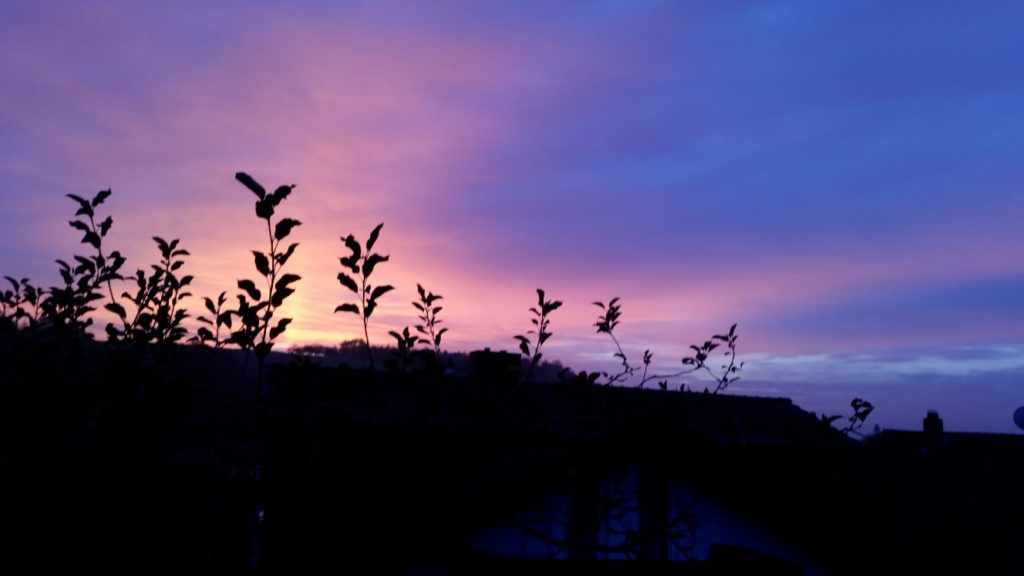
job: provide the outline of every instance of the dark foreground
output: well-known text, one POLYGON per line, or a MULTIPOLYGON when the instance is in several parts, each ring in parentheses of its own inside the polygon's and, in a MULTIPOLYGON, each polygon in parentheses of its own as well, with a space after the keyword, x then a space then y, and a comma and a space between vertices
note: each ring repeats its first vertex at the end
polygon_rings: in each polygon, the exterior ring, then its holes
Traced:
POLYGON ((785 400, 549 383, 522 385, 491 375, 371 374, 280 357, 262 389, 240 353, 180 347, 160 362, 89 344, 70 347, 5 346, 0 401, 0 477, 2 496, 0 570, 7 574, 51 572, 217 574, 532 574, 932 573, 1020 574, 1021 569, 1023 448, 1018 436, 890 432, 856 443, 785 400), (742 517, 766 546, 729 543, 729 518, 742 517))

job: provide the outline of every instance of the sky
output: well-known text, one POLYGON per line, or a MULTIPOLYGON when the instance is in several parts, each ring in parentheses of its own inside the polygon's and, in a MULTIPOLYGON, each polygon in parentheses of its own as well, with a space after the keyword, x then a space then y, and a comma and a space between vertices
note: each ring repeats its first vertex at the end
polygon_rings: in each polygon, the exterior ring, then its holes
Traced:
MULTIPOLYGON (((554 313, 545 357, 582 370, 614 369, 614 344, 594 329, 597 301, 620 297, 623 315, 616 334, 634 363, 650 348, 658 370, 675 371, 689 347, 736 324, 744 376, 729 391, 787 396, 814 412, 849 413, 849 400, 860 395, 877 406, 869 424, 916 429, 929 408, 939 410, 948 429, 1013 432, 1012 410, 1024 403, 1024 58, 1024 2, 369 2, 303 1, 145 2, 8 0, 0 4, 0 273, 53 286, 59 279, 53 260, 83 252, 68 222, 76 207, 64 195, 114 191, 104 208, 115 219, 107 243, 127 255, 129 271, 158 261, 153 235, 182 239, 197 297, 236 292, 236 280, 255 277, 250 250, 263 248, 267 237, 252 208, 255 197, 233 178, 244 170, 268 187, 297 185, 277 213, 303 222, 291 235, 300 245, 287 270, 303 277, 280 313, 296 318, 278 346, 340 342, 362 334, 357 317, 332 311, 351 297, 335 278, 348 233, 364 240, 376 223, 385 223, 376 249, 391 256, 373 275, 394 287, 370 322, 371 342, 389 343, 388 331, 415 324, 415 284, 444 296, 445 349, 515 349, 514 335, 526 332, 537 287, 566 304, 554 313)), ((692 377, 686 384, 698 390, 710 382, 692 377)))

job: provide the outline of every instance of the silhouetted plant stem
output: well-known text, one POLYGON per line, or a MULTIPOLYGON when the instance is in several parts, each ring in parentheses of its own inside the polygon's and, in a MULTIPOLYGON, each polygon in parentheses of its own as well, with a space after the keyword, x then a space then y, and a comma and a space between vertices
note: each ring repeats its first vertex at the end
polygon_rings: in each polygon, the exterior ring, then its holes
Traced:
POLYGON ((178 278, 174 273, 186 263, 179 258, 190 255, 187 250, 178 248, 179 240, 175 239, 168 243, 160 237, 153 237, 161 253, 160 264, 151 266, 153 270, 148 278, 143 270, 138 270, 134 276, 137 289, 135 295, 125 292, 121 296, 134 305, 135 310, 130 323, 125 307, 118 303, 107 304, 106 309, 116 314, 121 320, 122 328, 118 329, 108 323, 106 330, 110 341, 129 342, 142 346, 153 344, 160 345, 176 342, 188 334, 182 323, 187 316, 186 311, 178 308, 179 301, 192 295, 182 290, 192 283, 193 277, 188 275, 178 278))
POLYGON ((0 322, 10 322, 10 326, 15 332, 21 329, 21 320, 25 320, 27 329, 38 325, 41 300, 45 298, 45 291, 36 288, 28 278, 17 279, 10 276, 3 277, 10 283, 12 289, 0 291, 0 322))
MULTIPOLYGON (((599 301, 592 303, 605 312, 598 317, 598 321, 594 325, 597 329, 597 333, 607 333, 612 340, 618 351, 613 355, 621 361, 622 369, 618 374, 611 376, 607 373, 600 373, 608 380, 604 383, 610 385, 620 381, 625 381, 632 377, 639 368, 631 365, 619 341, 613 331, 618 325, 621 314, 621 307, 618 296, 610 300, 607 305, 599 301)), ((649 350, 645 350, 643 357, 644 371, 638 388, 642 388, 647 379, 647 373, 651 360, 651 354, 649 350)))
POLYGON ((218 297, 216 302, 212 299, 208 297, 203 298, 205 307, 212 317, 198 316, 197 321, 206 325, 198 328, 196 336, 190 341, 203 345, 211 341, 215 349, 221 348, 224 344, 220 337, 221 325, 226 326, 229 330, 231 327, 231 311, 224 311, 224 306, 226 302, 226 292, 221 292, 218 297), (211 331, 207 326, 211 326, 215 330, 211 331))
MULTIPOLYGON (((648 381, 658 380, 661 388, 667 390, 669 381, 700 370, 706 371, 716 383, 713 393, 720 393, 731 383, 739 379, 737 374, 742 364, 736 365, 736 343, 738 338, 735 323, 726 334, 716 334, 702 345, 690 345, 695 355, 681 359, 682 363, 690 368, 669 374, 648 374, 652 356, 650 350, 645 350, 643 357, 644 368, 637 388, 643 388, 648 381), (728 349, 725 354, 729 361, 724 367, 721 375, 715 374, 707 364, 712 351, 719 347, 719 342, 724 343, 728 349)), ((639 369, 630 364, 623 349, 614 333, 614 329, 618 326, 621 316, 621 306, 617 296, 605 304, 599 301, 592 303, 603 311, 595 325, 598 333, 607 333, 612 340, 618 351, 613 355, 620 360, 623 369, 612 377, 602 371, 608 385, 627 380, 639 369)), ((587 378, 593 379, 593 374, 587 378)))
MULTIPOLYGON (((362 317, 362 322, 364 330, 364 336, 370 369, 371 371, 375 371, 375 364, 368 334, 368 317, 364 314, 362 317)), ((367 286, 366 277, 364 274, 361 279, 361 302, 363 310, 366 310, 367 298, 367 286)))
POLYGON ((437 327, 444 322, 436 317, 444 308, 440 306, 435 306, 435 302, 444 298, 426 290, 421 285, 417 284, 419 299, 411 304, 420 312, 419 319, 422 323, 416 326, 416 330, 425 337, 419 341, 431 348, 436 358, 440 359, 442 337, 449 329, 437 327))
POLYGON ((81 243, 91 245, 97 253, 89 257, 74 255, 77 265, 73 266, 65 261, 57 260, 65 287, 53 287, 48 291, 49 295, 42 304, 42 314, 50 326, 56 329, 58 333, 68 336, 82 336, 93 320, 84 316, 93 310, 91 303, 104 299, 101 287, 106 283, 112 302, 108 305, 117 305, 109 281, 121 278, 118 271, 125 261, 118 251, 111 252, 108 258, 102 251, 102 242, 114 222, 109 216, 97 226, 94 217, 96 208, 104 202, 111 194, 110 190, 101 190, 90 200, 71 194, 66 195, 80 205, 74 216, 82 216, 86 218, 69 221, 71 227, 83 232, 81 243))
POLYGON ((389 331, 389 334, 396 340, 396 344, 398 351, 398 357, 397 372, 404 375, 407 369, 409 362, 415 355, 415 347, 420 340, 418 336, 412 335, 408 326, 406 326, 401 333, 394 331, 389 331))
POLYGON ((378 264, 389 261, 389 256, 371 252, 379 236, 384 223, 380 223, 372 230, 366 243, 365 254, 361 244, 350 234, 341 238, 352 254, 339 259, 342 266, 360 279, 358 283, 345 271, 340 271, 337 277, 340 284, 359 295, 359 304, 346 303, 336 307, 335 312, 349 312, 359 315, 362 321, 370 371, 376 370, 368 333, 368 321, 376 307, 379 298, 394 288, 389 285, 382 285, 375 288, 367 282, 378 264))
MULTIPOLYGON (((731 380, 717 376, 709 367, 705 365, 705 369, 709 375, 717 381, 717 385, 713 393, 717 393, 726 387, 731 382, 739 378, 731 380)), ((729 354, 730 361, 724 372, 726 375, 731 373, 735 365, 735 359, 734 354, 729 354)), ((735 352, 734 347, 731 351, 735 352)))
MULTIPOLYGON (((111 303, 117 303, 112 287, 112 279, 108 278, 107 277, 106 284, 111 303)), ((89 224, 94 234, 99 232, 94 219, 94 214, 90 212, 88 214, 89 224)), ((106 259, 102 249, 102 244, 96 246, 97 254, 100 260, 105 261, 106 259)))
MULTIPOLYGON (((848 423, 842 428, 839 431, 849 436, 851 435, 864 436, 859 430, 864 424, 874 408, 871 402, 858 398, 854 398, 850 404, 853 413, 847 419, 848 423)), ((827 416, 822 413, 821 420, 829 425, 842 417, 839 415, 827 416)))
MULTIPOLYGON (((273 304, 274 300, 274 284, 277 274, 276 251, 276 247, 273 236, 271 218, 267 218, 267 228, 268 240, 270 251, 270 275, 267 279, 268 299, 271 303, 267 308, 267 313, 265 314, 262 335, 262 341, 266 342, 269 328, 269 320, 272 318, 275 308, 273 304)), ((262 361, 259 368, 262 372, 262 361)))
MULTIPOLYGON (((265 360, 273 347, 275 339, 285 331, 292 319, 283 317, 272 327, 271 323, 276 311, 295 290, 289 286, 302 278, 294 274, 280 274, 281 270, 293 253, 298 244, 293 242, 285 251, 280 251, 280 244, 300 222, 290 218, 282 218, 274 224, 273 217, 277 206, 290 195, 295 185, 281 185, 272 193, 268 193, 260 184, 247 174, 240 172, 235 177, 258 197, 255 207, 257 217, 266 221, 269 247, 269 252, 252 251, 257 272, 266 280, 267 298, 263 300, 263 295, 252 280, 238 280, 238 288, 246 293, 238 295, 239 308, 231 312, 242 320, 239 329, 233 332, 228 341, 237 345, 244 350, 253 349, 259 362, 258 373, 262 385, 265 360)), ((206 309, 215 309, 209 301, 206 309)), ((222 319, 218 316, 218 326, 222 319)), ((225 322, 230 328, 230 321, 225 322)))
POLYGON ((531 330, 526 334, 536 334, 537 336, 532 352, 530 348, 531 341, 529 337, 524 335, 517 335, 513 338, 518 341, 520 351, 529 361, 527 370, 521 382, 529 382, 534 368, 539 362, 542 356, 540 350, 543 345, 553 334, 547 330, 550 322, 549 315, 562 306, 562 301, 545 300, 545 291, 537 288, 538 305, 529 309, 534 317, 530 319, 532 324, 538 328, 531 330))

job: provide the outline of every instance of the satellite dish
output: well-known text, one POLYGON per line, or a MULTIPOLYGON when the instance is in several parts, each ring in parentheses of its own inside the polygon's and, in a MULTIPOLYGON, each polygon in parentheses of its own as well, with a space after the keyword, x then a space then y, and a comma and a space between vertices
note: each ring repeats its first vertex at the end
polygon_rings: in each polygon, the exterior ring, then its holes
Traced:
POLYGON ((1024 406, 1017 408, 1014 413, 1013 418, 1014 422, 1018 428, 1024 430, 1024 406))

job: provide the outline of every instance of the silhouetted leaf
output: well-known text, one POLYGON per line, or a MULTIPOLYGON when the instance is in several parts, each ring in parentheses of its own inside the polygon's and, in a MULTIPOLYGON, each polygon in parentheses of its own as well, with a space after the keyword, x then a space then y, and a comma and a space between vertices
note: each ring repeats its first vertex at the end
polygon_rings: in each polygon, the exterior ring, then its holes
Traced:
POLYGON ((101 238, 95 233, 89 230, 84 236, 81 243, 87 243, 92 245, 97 249, 99 249, 101 245, 101 238))
POLYGON ((513 338, 519 341, 519 348, 523 355, 528 356, 530 355, 529 347, 530 341, 526 336, 518 335, 513 338))
POLYGON ((258 196, 261 201, 266 197, 266 191, 262 186, 246 173, 242 172, 238 172, 235 176, 236 179, 258 196))
POLYGON ((89 226, 85 223, 77 220, 69 221, 70 226, 83 232, 88 233, 90 230, 89 226))
POLYGON ((343 304, 335 308, 335 313, 340 312, 349 312, 357 314, 361 313, 360 312, 358 306, 354 304, 343 304))
POLYGON ((74 194, 66 194, 66 196, 77 202, 81 206, 85 207, 86 206, 91 206, 90 202, 81 197, 74 194))
POLYGON ((350 270, 352 273, 357 274, 360 272, 359 262, 357 257, 352 256, 344 257, 339 259, 341 265, 350 270))
POLYGON ((351 233, 350 235, 342 239, 346 246, 352 253, 351 257, 356 260, 360 259, 362 255, 362 250, 361 246, 351 233))
POLYGON ((349 289, 353 292, 358 293, 359 289, 356 281, 349 276, 343 272, 340 272, 337 277, 341 284, 349 289))
POLYGON ((287 327, 293 320, 289 318, 284 318, 278 321, 276 326, 270 329, 269 334, 269 339, 274 339, 284 332, 287 327))
POLYGON ((294 293, 294 290, 290 288, 281 288, 283 289, 276 290, 273 296, 272 301, 273 306, 277 307, 281 306, 283 302, 286 298, 294 293))
POLYGON ((273 202, 275 206, 288 197, 292 191, 295 185, 282 185, 277 188, 273 194, 273 202))
POLYGON ((217 324, 226 326, 228 329, 232 329, 232 311, 221 313, 217 318, 217 324))
POLYGON ((378 254, 371 254, 366 260, 364 264, 364 276, 369 277, 377 264, 388 261, 390 257, 386 255, 382 256, 378 254))
POLYGON ((260 200, 255 203, 255 207, 256 215, 260 218, 269 220, 274 214, 274 207, 272 202, 269 198, 268 199, 260 200))
POLYGON ((111 194, 111 189, 99 191, 93 199, 92 198, 91 206, 95 208, 104 202, 111 194))
POLYGON ((84 257, 75 254, 74 259, 81 265, 76 268, 76 273, 91 272, 89 273, 95 272, 96 268, 95 264, 90 260, 84 257))
POLYGON ((275 290, 282 290, 286 288, 291 284, 297 281, 301 280, 301 277, 295 274, 285 274, 278 279, 275 285, 275 290))
POLYGON ((376 301, 371 299, 365 306, 363 315, 368 320, 377 306, 376 301))
POLYGON ((266 358, 269 354, 273 346, 273 342, 261 342, 254 345, 254 350, 258 358, 266 358))
POLYGON ((388 292, 394 290, 393 286, 388 285, 379 286, 374 288, 371 294, 371 300, 376 300, 380 297, 388 292))
POLYGON ((298 243, 292 243, 284 253, 278 254, 276 256, 278 263, 283 266, 293 254, 295 250, 299 245, 298 243))
POLYGON ((254 282, 250 280, 239 280, 237 284, 239 288, 247 292, 250 298, 251 298, 255 301, 261 300, 261 293, 256 287, 254 282))
POLYGON ((256 267, 259 273, 265 276, 269 276, 271 272, 270 264, 269 260, 265 254, 259 251, 252 251, 254 258, 255 267, 256 267))
POLYGON ((151 238, 156 242, 161 253, 164 258, 168 258, 171 250, 168 244, 165 240, 157 236, 151 238))
POLYGON ((106 304, 105 307, 108 310, 114 313, 118 316, 123 319, 127 316, 127 313, 123 306, 119 304, 111 302, 106 304))
POLYGON ((366 248, 368 252, 371 251, 378 238, 383 225, 383 223, 380 223, 373 229, 366 244, 366 248))
POLYGON ((288 218, 285 218, 276 223, 274 235, 275 239, 280 240, 288 236, 293 228, 301 224, 301 222, 297 220, 288 218))

